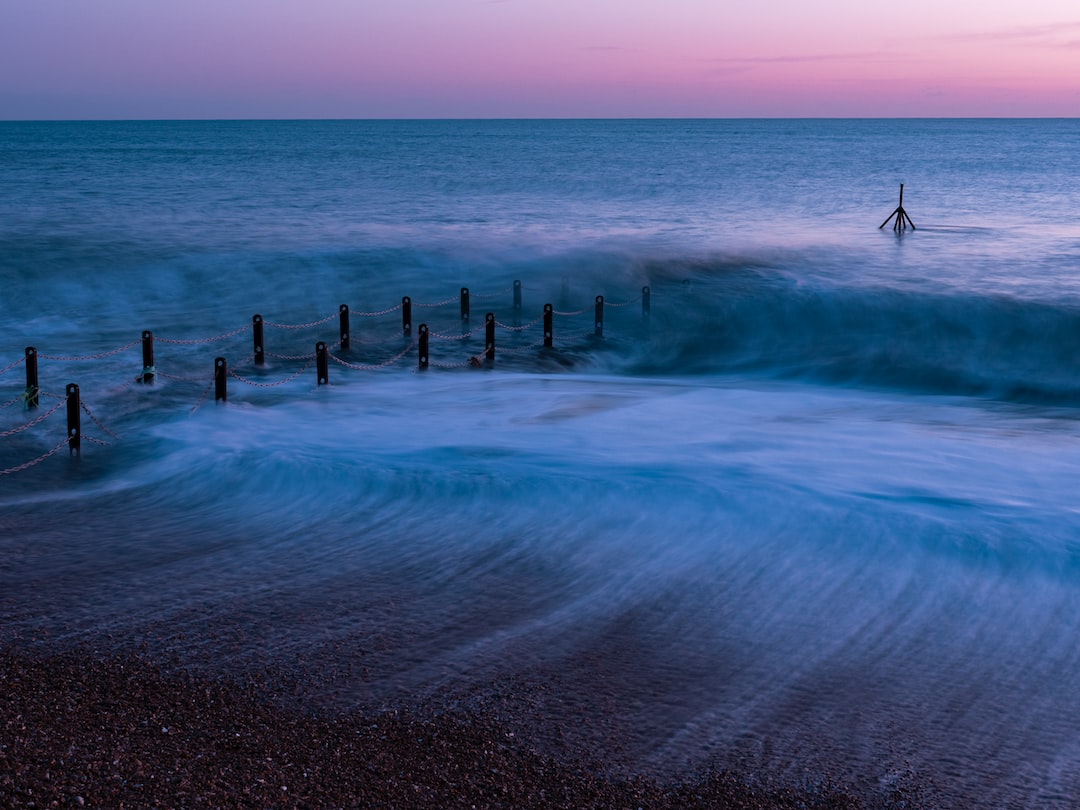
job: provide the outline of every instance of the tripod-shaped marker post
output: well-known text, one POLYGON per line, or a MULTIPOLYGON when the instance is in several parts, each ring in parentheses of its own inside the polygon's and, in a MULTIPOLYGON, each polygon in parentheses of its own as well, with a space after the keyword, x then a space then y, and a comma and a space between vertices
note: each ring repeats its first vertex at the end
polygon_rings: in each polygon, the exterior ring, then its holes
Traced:
POLYGON ((895 217, 895 221, 893 226, 893 230, 899 232, 905 230, 909 223, 913 231, 917 228, 906 212, 903 207, 903 191, 904 185, 900 184, 900 198, 898 207, 893 212, 879 227, 880 230, 895 217))

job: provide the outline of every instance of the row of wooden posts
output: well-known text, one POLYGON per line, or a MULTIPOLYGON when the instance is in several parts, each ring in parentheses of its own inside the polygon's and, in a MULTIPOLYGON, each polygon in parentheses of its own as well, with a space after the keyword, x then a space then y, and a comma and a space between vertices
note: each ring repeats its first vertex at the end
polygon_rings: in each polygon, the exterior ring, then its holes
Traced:
MULTIPOLYGON (((25 348, 26 391, 25 402, 27 409, 36 409, 39 405, 38 352, 33 346, 25 348)), ((69 445, 73 454, 79 454, 79 416, 80 406, 78 384, 67 385, 69 445)), ((143 370, 137 379, 144 383, 152 383, 155 377, 154 338, 151 330, 144 330, 141 335, 143 370)), ((256 365, 265 365, 264 319, 259 313, 252 318, 254 359, 256 365)), ((227 400, 228 365, 224 356, 214 359, 214 375, 215 399, 221 401, 227 400)), ((320 340, 315 347, 317 385, 324 385, 329 383, 329 345, 320 340)), ((488 363, 494 363, 496 346, 495 336, 496 320, 493 312, 485 314, 485 347, 481 356, 488 363)), ((430 366, 429 350, 430 330, 426 322, 418 326, 418 368, 424 370, 430 366)), ((350 347, 350 314, 348 305, 339 306, 340 349, 348 351, 350 347)), ((543 307, 543 347, 553 348, 553 305, 549 303, 543 307)), ((605 296, 596 295, 594 303, 594 337, 603 337, 605 296)), ((463 332, 467 332, 470 318, 470 295, 467 286, 460 289, 460 310, 463 332)), ((412 301, 406 295, 402 300, 402 329, 405 336, 412 335, 412 301)), ((642 288, 642 317, 648 318, 651 311, 651 294, 648 285, 642 288)), ((521 281, 514 281, 513 308, 516 316, 521 312, 521 281)))

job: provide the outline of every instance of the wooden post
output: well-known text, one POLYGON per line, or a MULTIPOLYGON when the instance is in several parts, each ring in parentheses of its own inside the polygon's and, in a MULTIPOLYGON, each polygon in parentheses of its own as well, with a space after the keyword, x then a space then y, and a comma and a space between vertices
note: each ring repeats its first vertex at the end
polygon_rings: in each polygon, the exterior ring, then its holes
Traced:
POLYGON ((424 370, 428 368, 429 362, 429 331, 426 322, 419 325, 418 366, 420 370, 424 370))
POLYGON ((467 330, 469 324, 470 312, 469 289, 466 287, 462 287, 460 291, 460 310, 463 330, 467 330))
POLYGON ((227 363, 225 357, 217 357, 214 362, 215 402, 227 402, 227 363))
POLYGON ((152 332, 145 329, 142 333, 142 346, 143 368, 142 374, 138 378, 140 382, 148 384, 153 383, 155 374, 153 337, 152 332))
POLYGON ((642 287, 642 317, 647 320, 651 314, 651 291, 648 285, 642 287))
POLYGON ((81 456, 81 404, 79 386, 70 382, 66 387, 67 403, 67 419, 68 443, 70 455, 81 456))
POLYGON ((403 296, 402 301, 402 322, 403 334, 410 337, 412 329, 412 304, 410 296, 403 296))
POLYGON ((485 358, 489 363, 493 363, 495 359, 495 333, 496 321, 494 313, 488 312, 485 317, 486 336, 485 341, 485 358))
POLYGON ((891 220, 895 217, 895 221, 893 226, 893 230, 899 233, 906 229, 907 225, 911 225, 912 230, 916 230, 915 224, 910 218, 903 207, 903 194, 904 184, 900 184, 900 192, 899 205, 887 219, 879 226, 879 230, 883 228, 891 220))
POLYGON ((341 304, 339 308, 340 341, 342 350, 347 351, 350 347, 350 336, 349 307, 345 304, 341 304))
POLYGON ((595 322, 594 337, 603 337, 604 303, 604 298, 601 294, 595 297, 595 322))
POLYGON ((553 344, 553 305, 549 303, 544 305, 544 348, 551 348, 553 344))
POLYGON ((319 340, 316 345, 317 385, 324 385, 328 384, 328 357, 327 344, 319 340))
POLYGON ((513 283, 513 311, 516 313, 520 313, 522 306, 522 282, 516 279, 513 283))
POLYGON ((263 319, 260 314, 254 314, 253 320, 254 361, 256 365, 264 365, 265 361, 264 344, 264 328, 263 319))
POLYGON ((36 348, 31 346, 25 348, 26 381, 26 388, 24 396, 26 409, 36 409, 39 404, 39 398, 40 392, 38 378, 38 365, 36 348))

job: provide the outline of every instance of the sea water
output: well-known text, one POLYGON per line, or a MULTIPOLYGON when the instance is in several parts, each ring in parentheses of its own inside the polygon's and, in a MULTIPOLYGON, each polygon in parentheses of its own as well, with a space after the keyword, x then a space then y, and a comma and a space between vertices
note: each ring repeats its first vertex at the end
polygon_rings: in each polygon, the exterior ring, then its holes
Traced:
POLYGON ((827 770, 883 796, 900 784, 920 784, 942 806, 1070 807, 1080 791, 1080 123, 1071 120, 645 121, 12 122, 0 124, 0 627, 4 641, 143 650, 214 672, 301 672, 300 699, 314 707, 373 709, 413 701, 467 702, 468 694, 526 694, 546 733, 637 770, 671 777, 708 763, 758 768, 796 781, 827 770), (80 385, 81 457, 71 457, 64 406, 66 384, 80 385), (26 347, 38 357, 40 406, 25 409, 26 347), (878 228, 898 205, 900 185, 914 229, 878 228), (253 315, 264 318, 266 363, 254 364, 253 315), (226 359, 227 401, 216 401, 214 363, 226 359), (494 361, 485 357, 487 313, 496 320, 494 361), (429 330, 429 368, 419 368, 420 324, 429 330), (316 343, 327 344, 327 384, 319 385, 316 343), (154 366, 144 368, 142 331, 154 334, 154 366), (340 305, 350 307, 349 348, 341 347, 340 305), (551 348, 544 345, 544 305, 552 310, 551 348), (461 288, 470 290, 469 320, 462 321, 461 288))

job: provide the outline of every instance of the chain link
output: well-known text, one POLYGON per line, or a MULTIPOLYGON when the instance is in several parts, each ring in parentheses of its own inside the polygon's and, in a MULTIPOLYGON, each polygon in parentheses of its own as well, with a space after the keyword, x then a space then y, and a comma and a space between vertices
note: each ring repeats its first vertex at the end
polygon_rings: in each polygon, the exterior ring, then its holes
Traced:
POLYGON ((507 348, 497 347, 497 354, 511 354, 516 355, 531 351, 544 346, 545 345, 543 340, 523 347, 507 348))
POLYGON ((35 419, 21 426, 11 429, 0 434, 0 438, 5 438, 14 435, 37 425, 44 421, 54 413, 66 404, 66 397, 58 402, 55 406, 45 413, 39 416, 35 419))
POLYGON ((53 449, 42 455, 32 460, 13 468, 0 470, 0 476, 18 473, 39 464, 58 452, 61 448, 69 442, 69 437, 65 436, 53 449))
POLYGON ((6 373, 25 361, 25 356, 18 358, 14 361, 2 369, 0 369, 0 376, 6 373))
POLYGON ((431 303, 426 303, 414 302, 411 306, 419 308, 432 308, 445 306, 460 300, 460 295, 456 295, 442 301, 431 303))
POLYGON ((311 367, 313 359, 291 375, 279 381, 272 383, 266 383, 256 382, 243 377, 231 370, 227 371, 229 376, 241 382, 254 387, 265 388, 270 388, 282 385, 298 377, 311 367))
POLYGON ((571 317, 581 315, 588 311, 585 308, 580 310, 570 312, 553 310, 553 314, 566 317, 571 317))
POLYGON ((187 383, 200 384, 204 382, 205 377, 194 378, 177 376, 166 372, 156 371, 155 374, 169 380, 187 383))
POLYGON ((17 403, 26 400, 26 393, 17 396, 11 400, 0 405, 0 409, 6 408, 12 406, 17 403))
POLYGON ((153 339, 165 343, 187 345, 200 345, 220 341, 234 336, 251 328, 248 324, 226 333, 213 337, 202 339, 174 339, 156 336, 153 339))
POLYGON ((526 324, 518 326, 513 326, 501 323, 496 319, 496 325, 502 329, 507 331, 520 332, 530 329, 543 320, 543 314, 526 324))
POLYGON ((108 435, 119 440, 121 437, 104 425, 92 412, 89 407, 85 402, 80 400, 80 404, 82 409, 98 427, 108 435))
POLYGON ((359 317, 376 317, 386 315, 401 309, 403 305, 400 303, 389 308, 379 311, 365 312, 367 311, 354 312, 350 312, 351 315, 356 315, 359 317))
POLYGON ((607 307, 619 308, 628 306, 641 301, 641 296, 638 297, 625 302, 619 303, 613 303, 605 301, 604 306, 607 307))
POLYGON ((338 317, 340 313, 336 312, 320 320, 302 324, 288 324, 264 321, 264 325, 275 328, 297 330, 310 328, 324 324, 338 317))
POLYGON ((194 414, 203 403, 205 400, 211 388, 214 387, 216 380, 212 379, 204 389, 196 403, 191 409, 190 414, 194 414))
POLYGON ((111 443, 94 437, 83 435, 82 439, 100 446, 111 446, 111 443))
POLYGON ((341 365, 354 370, 377 370, 388 367, 394 364, 404 357, 417 345, 416 340, 410 345, 393 357, 379 364, 368 365, 354 364, 346 361, 333 354, 328 353, 328 357, 341 365))
POLYGON ((112 350, 93 355, 73 356, 58 356, 39 354, 40 358, 53 361, 61 361, 66 362, 83 361, 101 359, 121 353, 134 347, 142 342, 141 338, 130 343, 112 350))
POLYGON ((437 339, 455 341, 460 341, 468 339, 473 336, 473 332, 471 331, 462 334, 458 336, 450 335, 429 331, 429 336, 437 339))
POLYGON ((471 298, 478 300, 488 300, 502 296, 513 291, 513 286, 501 290, 489 293, 477 294, 470 293, 471 298))
POLYGON ((296 361, 305 360, 310 360, 316 357, 315 353, 311 353, 302 355, 285 355, 268 352, 264 352, 265 355, 275 359, 296 361))

